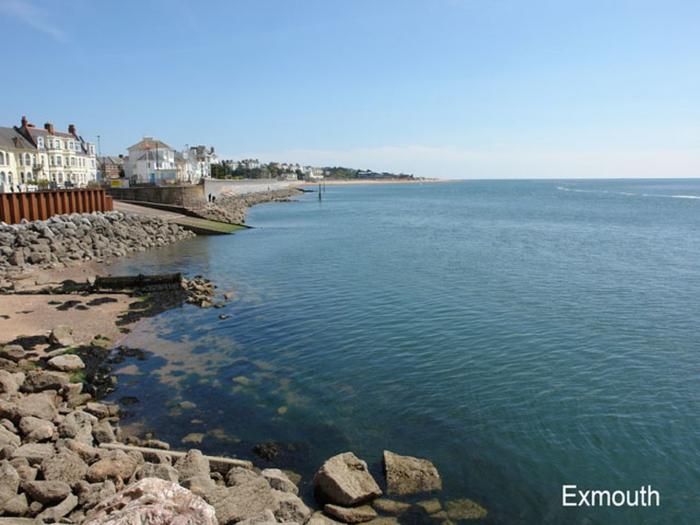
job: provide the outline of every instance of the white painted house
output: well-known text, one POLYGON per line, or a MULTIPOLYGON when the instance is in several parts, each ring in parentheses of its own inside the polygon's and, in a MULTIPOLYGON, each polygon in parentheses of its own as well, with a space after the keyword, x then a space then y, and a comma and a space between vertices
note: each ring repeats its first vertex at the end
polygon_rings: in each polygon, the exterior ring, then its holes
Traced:
POLYGON ((178 181, 175 150, 165 143, 152 137, 144 137, 141 141, 128 148, 128 157, 125 162, 124 167, 125 177, 142 184, 174 184, 178 181))

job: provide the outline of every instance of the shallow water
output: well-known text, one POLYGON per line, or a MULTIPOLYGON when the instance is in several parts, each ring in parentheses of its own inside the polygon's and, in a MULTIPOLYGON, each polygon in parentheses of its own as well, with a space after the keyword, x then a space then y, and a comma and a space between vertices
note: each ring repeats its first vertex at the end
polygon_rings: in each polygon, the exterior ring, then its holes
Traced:
POLYGON ((253 444, 270 439, 287 445, 277 462, 310 477, 326 456, 352 449, 378 470, 382 449, 427 457, 436 463, 446 483, 443 498, 470 497, 485 506, 493 523, 694 523, 700 515, 700 365, 700 181, 478 181, 419 185, 328 187, 322 203, 311 193, 296 202, 261 205, 250 211, 248 222, 257 228, 229 236, 200 238, 119 261, 111 271, 203 273, 225 290, 236 289, 236 299, 221 310, 203 310, 187 305, 160 315, 131 334, 126 342, 152 351, 149 360, 124 362, 115 399, 134 395, 141 401, 128 407, 129 422, 176 444, 188 433, 206 433, 201 449, 250 457, 253 444), (561 486, 565 483, 591 489, 633 489, 649 484, 661 492, 661 509, 562 509, 561 486), (186 398, 198 407, 183 409, 176 404, 186 398))

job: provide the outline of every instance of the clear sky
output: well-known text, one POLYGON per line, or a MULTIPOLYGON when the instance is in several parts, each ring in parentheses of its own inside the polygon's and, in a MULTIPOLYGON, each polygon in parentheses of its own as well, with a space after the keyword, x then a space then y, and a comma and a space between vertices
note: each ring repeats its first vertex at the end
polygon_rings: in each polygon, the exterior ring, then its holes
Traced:
POLYGON ((187 144, 212 144, 221 156, 367 168, 452 178, 573 177, 700 177, 700 1, 600 0, 276 0, 184 1, 0 0, 0 42, 2 46, 0 125, 15 125, 24 113, 38 126, 49 120, 64 130, 72 122, 91 141, 100 135, 103 154, 118 154, 145 135, 155 135, 178 149, 187 144))

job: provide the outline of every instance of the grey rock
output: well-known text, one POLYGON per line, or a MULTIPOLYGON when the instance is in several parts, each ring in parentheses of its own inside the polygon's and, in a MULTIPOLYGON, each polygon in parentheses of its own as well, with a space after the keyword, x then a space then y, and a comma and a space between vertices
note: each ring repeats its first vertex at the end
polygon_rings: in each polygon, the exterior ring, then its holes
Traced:
POLYGON ((266 510, 277 511, 279 504, 266 480, 260 476, 254 481, 252 480, 234 487, 218 487, 206 495, 205 499, 214 507, 220 525, 228 525, 260 515, 266 510))
POLYGON ((184 480, 197 476, 210 476, 210 467, 208 459, 197 449, 190 449, 184 457, 179 458, 175 464, 175 468, 179 471, 179 479, 184 480))
POLYGON ((127 454, 120 450, 108 451, 104 456, 89 467, 87 475, 87 479, 92 482, 98 482, 110 479, 116 481, 128 480, 134 473, 139 465, 138 461, 134 457, 127 454))
POLYGON ((36 465, 55 455, 55 450, 53 444, 47 443, 27 443, 29 444, 24 444, 15 450, 12 456, 14 458, 26 458, 30 465, 36 465))
POLYGON ((18 362, 25 357, 26 353, 22 346, 18 345, 6 345, 0 349, 0 357, 14 362, 18 362))
POLYGON ((393 500, 386 498, 379 498, 373 501, 372 506, 377 510, 383 513, 388 514, 396 515, 404 512, 410 509, 411 505, 408 503, 393 500))
POLYGON ((193 476, 181 482, 181 485, 197 495, 204 497, 217 487, 216 483, 210 476, 193 476))
POLYGON ((326 504, 324 507, 324 512, 334 518, 345 523, 360 523, 370 521, 377 517, 376 511, 368 505, 364 505, 357 507, 347 507, 331 504, 326 504))
POLYGON ((61 437, 70 438, 90 446, 94 443, 92 434, 93 428, 93 424, 97 424, 97 419, 92 415, 80 410, 76 410, 68 414, 59 425, 59 434, 61 437))
MULTIPOLYGON (((21 493, 16 495, 8 500, 0 504, 0 509, 2 509, 4 514, 9 515, 19 516, 24 515, 27 511, 29 507, 27 498, 25 494, 21 493)), ((4 522, 0 518, 0 525, 8 522, 4 522)))
POLYGON ((13 374, 5 370, 0 370, 0 394, 4 394, 13 395, 17 393, 20 387, 21 383, 18 383, 17 380, 13 374))
POLYGON ((61 325, 54 328, 51 332, 49 337, 49 341, 53 344, 59 345, 65 347, 69 347, 74 345, 73 332, 72 327, 61 325))
POLYGON ((69 494, 60 504, 47 508, 40 513, 37 517, 40 520, 58 522, 76 508, 78 504, 78 499, 74 494, 69 494))
POLYGON ((297 495, 298 493, 298 487, 288 478, 286 474, 279 469, 270 468, 262 470, 261 474, 268 482, 272 488, 284 492, 288 492, 297 495))
POLYGON ((102 403, 94 402, 88 402, 84 411, 100 419, 106 418, 117 414, 113 413, 113 410, 107 405, 102 403))
POLYGON ((110 443, 116 441, 115 435, 111 425, 108 421, 104 420, 94 425, 92 432, 94 438, 99 444, 106 443, 110 443))
POLYGON ((366 463, 358 458, 351 452, 346 452, 328 459, 314 477, 314 484, 329 501, 341 505, 355 505, 380 496, 383 493, 369 472, 366 463))
POLYGON ((61 372, 42 370, 32 370, 26 374, 26 378, 21 387, 22 392, 41 392, 47 390, 60 390, 69 383, 69 378, 65 373, 61 372))
POLYGON ((340 525, 344 522, 340 522, 324 514, 320 511, 315 511, 312 515, 308 521, 307 521, 306 525, 340 525))
POLYGON ((68 484, 60 481, 31 481, 23 483, 22 488, 31 498, 44 504, 49 504, 61 501, 71 494, 71 489, 68 484))
POLYGON ((58 481, 63 482, 72 487, 76 486, 79 482, 85 478, 88 469, 87 465, 79 455, 67 449, 63 449, 54 456, 44 460, 41 464, 41 468, 44 478, 49 481, 58 481))
POLYGON ((273 512, 267 509, 261 513, 257 515, 241 521, 236 525, 273 525, 278 523, 275 516, 273 512))
POLYGON ((16 495, 20 485, 20 478, 14 467, 6 460, 0 461, 0 509, 4 508, 4 503, 12 498, 16 495))
POLYGON ((389 494, 402 495, 409 495, 424 492, 436 491, 442 489, 442 481, 436 468, 429 460, 407 456, 399 455, 386 450, 384 452, 384 460, 387 482, 387 491, 389 494))
POLYGON ((19 447, 21 443, 20 437, 14 433, 8 430, 4 426, 0 426, 0 448, 7 446, 19 447))
POLYGON ((305 523, 311 515, 311 511, 298 496, 290 492, 284 492, 272 489, 272 494, 277 502, 277 510, 273 512, 278 522, 290 522, 305 523))
POLYGON ((53 420, 57 414, 57 406, 56 397, 50 393, 34 393, 23 396, 16 401, 16 412, 15 419, 31 416, 46 420, 53 420))
POLYGON ((62 355, 59 355, 52 358, 48 361, 48 365, 55 370, 70 372, 81 370, 85 368, 85 364, 79 356, 72 354, 66 354, 62 355))
POLYGON ((49 440, 55 435, 55 427, 52 422, 32 416, 26 416, 21 419, 19 425, 21 431, 27 441, 32 442, 40 442, 49 440))

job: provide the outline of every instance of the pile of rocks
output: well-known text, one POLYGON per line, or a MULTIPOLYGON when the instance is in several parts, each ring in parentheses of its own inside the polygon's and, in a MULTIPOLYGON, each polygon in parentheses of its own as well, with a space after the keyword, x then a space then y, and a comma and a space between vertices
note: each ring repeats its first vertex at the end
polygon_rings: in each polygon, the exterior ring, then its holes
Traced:
POLYGON ((206 456, 196 449, 180 452, 170 450, 169 444, 151 437, 147 439, 124 435, 118 426, 119 407, 98 401, 84 387, 86 371, 95 365, 87 355, 74 347, 70 328, 60 326, 49 335, 47 345, 27 349, 15 344, 0 347, 0 515, 33 519, 35 523, 84 523, 90 525, 128 525, 144 523, 177 523, 183 525, 304 525, 337 525, 341 523, 377 525, 396 525, 410 522, 448 525, 455 521, 485 518, 487 511, 468 499, 442 502, 435 498, 415 502, 414 495, 442 490, 442 480, 435 466, 428 460, 384 452, 387 498, 369 471, 367 463, 348 451, 328 459, 314 476, 315 493, 323 510, 312 511, 299 496, 298 478, 275 468, 256 469, 250 461, 206 456))
POLYGON ((16 225, 0 224, 0 268, 35 266, 49 267, 72 262, 92 260, 102 260, 106 258, 123 256, 130 252, 143 251, 149 248, 164 246, 194 236, 192 232, 185 230, 178 225, 169 223, 160 218, 129 215, 118 212, 94 213, 86 214, 57 215, 45 221, 22 222, 16 225))
MULTIPOLYGON (((187 297, 185 302, 204 308, 208 308, 212 307, 219 308, 223 308, 225 302, 215 300, 216 294, 216 286, 210 280, 198 275, 190 279, 183 278, 181 282, 182 289, 186 292, 187 297)), ((230 291, 222 294, 223 299, 227 301, 234 297, 234 293, 230 291)))
POLYGON ((34 518, 41 522, 88 523, 92 524, 141 523, 141 517, 162 518, 158 523, 169 523, 177 516, 177 524, 232 524, 255 518, 246 525, 261 521, 305 523, 312 513, 298 496, 298 489, 283 472, 276 469, 254 470, 251 462, 226 458, 211 458, 194 449, 184 453, 171 451, 167 443, 154 439, 125 438, 117 425, 120 410, 117 406, 98 402, 83 389, 85 362, 69 348, 60 345, 72 343, 70 329, 62 327, 50 334, 51 347, 28 351, 16 344, 0 347, 0 515, 34 518))
MULTIPOLYGON (((366 463, 351 452, 347 452, 335 456, 326 461, 314 478, 317 493, 324 510, 316 512, 309 523, 313 525, 331 525, 338 522, 344 523, 397 524, 399 520, 415 523, 448 523, 459 520, 484 518, 487 512, 472 500, 455 500, 447 502, 445 506, 436 498, 420 501, 414 503, 382 497, 383 492, 369 471, 366 463)), ((403 498, 419 494, 442 490, 442 480, 435 466, 429 460, 395 454, 384 450, 384 466, 387 494, 403 498)))
POLYGON ((289 201, 291 197, 301 194, 301 190, 294 188, 285 189, 241 195, 221 196, 217 198, 215 203, 208 203, 188 208, 193 213, 202 218, 232 224, 244 224, 247 211, 249 207, 266 202, 282 202, 289 201))

